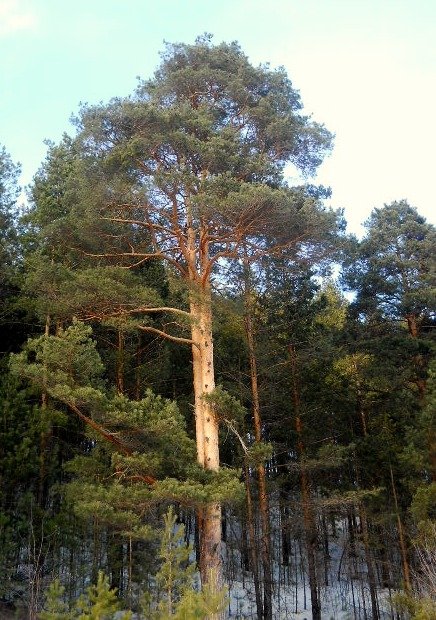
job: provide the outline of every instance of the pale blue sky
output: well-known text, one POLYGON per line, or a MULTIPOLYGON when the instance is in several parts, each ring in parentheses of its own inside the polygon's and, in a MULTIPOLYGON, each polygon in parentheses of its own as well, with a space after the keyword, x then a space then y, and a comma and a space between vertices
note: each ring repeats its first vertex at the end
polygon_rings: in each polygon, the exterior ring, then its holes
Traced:
POLYGON ((136 87, 136 76, 149 77, 157 66, 164 40, 190 42, 205 31, 213 33, 216 42, 238 40, 253 63, 270 62, 272 66, 283 65, 301 95, 306 111, 336 134, 335 149, 320 170, 316 181, 333 188, 332 205, 344 207, 350 229, 356 232, 373 207, 404 197, 430 220, 435 221, 434 194, 436 127, 436 0, 49 0, 0 0, 0 141, 23 168, 23 183, 29 183, 45 155, 44 139, 59 140, 63 132, 73 132, 69 120, 81 101, 93 103, 128 94, 136 87))

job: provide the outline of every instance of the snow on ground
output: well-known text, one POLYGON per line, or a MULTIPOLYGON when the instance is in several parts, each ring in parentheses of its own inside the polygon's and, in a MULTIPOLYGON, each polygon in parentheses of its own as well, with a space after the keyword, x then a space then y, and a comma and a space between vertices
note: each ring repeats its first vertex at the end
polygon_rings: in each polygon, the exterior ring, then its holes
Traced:
MULTIPOLYGON (((322 566, 320 553, 319 573, 321 612, 322 620, 369 620, 371 616, 371 602, 362 548, 354 555, 347 553, 347 536, 344 524, 337 525, 338 537, 329 539, 329 556, 328 563, 322 566)), ((284 568, 277 560, 274 564, 274 585, 273 616, 274 620, 312 620, 310 592, 304 548, 295 539, 292 549, 290 565, 284 568)), ((229 599, 227 617, 237 620, 253 620, 257 618, 254 583, 251 572, 242 570, 240 547, 241 531, 232 530, 225 546, 224 563, 227 582, 229 586, 229 599)), ((393 591, 377 589, 380 620, 393 619, 392 601, 393 591)), ((275 558, 280 557, 279 549, 275 549, 275 558)), ((275 536, 272 540, 279 540, 280 536, 275 536)))

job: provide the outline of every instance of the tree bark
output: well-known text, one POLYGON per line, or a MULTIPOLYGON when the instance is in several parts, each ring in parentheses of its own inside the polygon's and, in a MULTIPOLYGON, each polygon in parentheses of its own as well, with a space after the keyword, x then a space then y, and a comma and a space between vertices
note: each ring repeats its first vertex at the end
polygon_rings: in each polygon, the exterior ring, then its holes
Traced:
MULTIPOLYGON (((261 462, 257 467, 258 484, 259 494, 259 505, 262 531, 261 536, 261 553, 264 582, 264 605, 263 616, 265 620, 272 620, 272 577, 271 554, 269 507, 265 467, 261 462)), ((262 424, 261 420, 258 381, 257 362, 255 352, 254 337, 251 310, 247 301, 246 303, 245 326, 249 355, 252 399, 254 427, 256 444, 262 442, 262 424)))
POLYGON ((400 549, 401 555, 405 590, 410 593, 411 591, 411 581, 409 564, 407 554, 407 549, 403 525, 400 513, 396 488, 392 467, 391 463, 389 466, 390 470, 391 485, 392 489, 397 519, 398 532, 400 549))
POLYGON ((379 613, 377 595, 377 586, 370 547, 368 526, 368 522, 365 507, 360 503, 360 518, 365 556, 365 561, 367 565, 368 583, 370 592, 372 616, 372 620, 379 620, 379 613))
POLYGON ((124 344, 125 346, 123 330, 118 329, 116 363, 116 384, 117 390, 120 395, 124 394, 124 344))
MULTIPOLYGON (((199 464, 208 470, 217 471, 219 467, 218 421, 210 404, 204 399, 204 395, 212 392, 215 388, 213 350, 212 327, 211 295, 209 286, 191 292, 190 310, 192 323, 191 327, 193 367, 193 383, 194 387, 197 457, 199 464)), ((200 572, 203 585, 208 584, 213 590, 218 591, 222 586, 221 545, 221 506, 217 503, 213 503, 204 507, 199 521, 200 527, 200 572)))
POLYGON ((258 556, 257 552, 252 499, 250 485, 250 475, 248 466, 246 464, 244 468, 244 473, 246 492, 248 536, 250 556, 252 567, 254 585, 255 591, 256 605, 258 618, 262 618, 263 614, 262 594, 260 587, 259 575, 258 556))
MULTIPOLYGON (((46 500, 46 478, 47 474, 46 467, 46 462, 49 442, 52 432, 51 423, 49 423, 47 428, 43 428, 40 434, 39 474, 37 500, 40 507, 44 509, 46 500)), ((44 423, 48 422, 47 418, 48 395, 47 391, 44 389, 41 396, 41 417, 44 423)), ((51 320, 50 315, 47 314, 44 334, 47 339, 50 334, 50 328, 51 320)), ((46 381, 46 376, 43 380, 46 381)))
MULTIPOLYGON (((212 310, 209 245, 207 225, 202 221, 198 230, 194 224, 192 205, 187 200, 187 227, 185 253, 187 263, 189 284, 193 374, 194 402, 194 409, 196 433, 197 459, 199 464, 207 470, 219 471, 219 424, 210 403, 205 400, 204 395, 212 393, 215 387, 212 324, 212 310)), ((208 584, 212 591, 218 592, 222 586, 221 529, 221 506, 217 503, 210 503, 198 512, 199 545, 200 551, 200 573, 202 584, 208 584)))
POLYGON ((297 450, 300 462, 300 477, 302 498, 303 516, 303 521, 308 563, 309 583, 311 595, 312 616, 313 620, 321 620, 321 610, 318 592, 317 563, 316 561, 317 537, 316 525, 311 498, 310 483, 308 472, 304 464, 305 450, 302 435, 302 421, 300 413, 300 395, 298 386, 296 366, 296 355, 294 346, 290 344, 289 348, 292 376, 293 400, 295 415, 295 424, 297 435, 297 450))

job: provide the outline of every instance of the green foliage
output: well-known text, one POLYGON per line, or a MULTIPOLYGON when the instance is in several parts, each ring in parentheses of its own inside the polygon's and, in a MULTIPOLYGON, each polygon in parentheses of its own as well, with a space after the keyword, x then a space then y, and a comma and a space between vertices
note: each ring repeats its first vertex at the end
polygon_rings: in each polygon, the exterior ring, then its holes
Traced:
POLYGON ((46 597, 45 609, 38 615, 41 620, 112 620, 116 617, 119 620, 131 620, 132 616, 131 612, 117 613, 120 608, 120 604, 117 598, 115 590, 110 588, 107 577, 99 571, 97 583, 88 587, 86 594, 81 596, 75 603, 74 607, 70 608, 63 600, 65 588, 61 586, 58 580, 54 581, 49 588, 46 597))
POLYGON ((347 314, 347 309, 348 303, 337 286, 333 281, 326 281, 316 296, 325 303, 325 307, 320 309, 315 319, 316 323, 330 329, 340 330, 344 328, 347 314))
POLYGON ((181 503, 203 506, 209 503, 233 504, 243 500, 243 484, 239 480, 239 473, 237 470, 221 467, 217 472, 205 470, 196 466, 192 466, 190 470, 190 477, 186 480, 181 481, 171 478, 167 478, 156 483, 153 488, 154 497, 162 499, 170 498, 181 503))
POLYGON ((272 457, 274 448, 272 443, 260 442, 254 442, 248 449, 246 455, 246 461, 248 465, 253 466, 257 466, 263 464, 272 457))
MULTIPOLYGON (((191 44, 167 45, 154 78, 140 83, 134 95, 79 110, 76 136, 51 145, 32 186, 32 208, 24 219, 26 235, 15 225, 18 168, 2 148, 0 152, 0 310, 4 350, 15 350, 23 338, 9 318, 14 307, 34 310, 57 334, 33 339, 11 361, 14 377, 3 371, 0 386, 0 595, 11 596, 14 573, 24 561, 35 571, 40 569, 28 544, 28 531, 36 532, 34 548, 39 546, 44 569, 58 575, 69 560, 68 598, 58 582, 52 585, 42 620, 113 618, 119 603, 103 574, 73 607, 62 602, 96 580, 98 568, 106 570, 123 595, 134 596, 152 572, 156 518, 163 503, 176 502, 190 509, 242 500, 240 472, 225 468, 217 472, 204 471, 197 463, 193 432, 189 301, 200 303, 203 286, 227 284, 221 297, 212 296, 217 377, 223 385, 206 397, 222 427, 224 463, 248 463, 250 476, 268 458, 275 464, 266 471, 272 499, 281 497, 285 524, 290 522, 299 478, 304 469, 316 507, 342 513, 365 504, 376 562, 378 528, 396 540, 394 518, 411 514, 418 527, 417 542, 433 532, 435 493, 431 478, 435 399, 430 328, 434 325, 434 228, 403 200, 372 212, 363 241, 348 240, 344 280, 357 296, 349 305, 331 280, 320 286, 314 276, 326 273, 345 245, 337 243, 341 216, 321 207, 322 188, 287 186, 282 173, 289 162, 305 174, 312 174, 331 147, 331 134, 302 113, 301 99, 283 70, 251 65, 237 43, 214 45, 208 35, 191 44), (244 323, 250 316, 254 341, 264 442, 255 442, 247 424, 251 403, 249 358, 244 323), (174 338, 162 345, 162 333, 174 338)), ((206 618, 223 607, 223 594, 197 590, 189 549, 171 511, 167 516, 159 550, 161 567, 143 611, 146 618, 206 618)), ((430 613, 426 600, 407 599, 408 611, 419 619, 430 613)), ((410 540, 409 519, 404 518, 405 540, 410 540)), ((20 321, 27 337, 35 329, 20 321)))
POLYGON ((144 609, 145 617, 155 620, 168 620, 172 618, 179 620, 204 620, 213 614, 221 612, 226 605, 225 588, 215 593, 206 586, 200 592, 196 588, 196 566, 190 559, 193 547, 184 543, 184 526, 176 526, 176 518, 172 506, 164 517, 164 527, 161 533, 159 556, 161 563, 160 568, 156 576, 156 593, 146 603, 147 608, 144 609))
MULTIPOLYGON (((433 470, 435 466, 433 460, 436 453, 436 358, 429 363, 428 373, 427 388, 422 409, 417 412, 416 423, 410 426, 407 430, 407 443, 401 455, 401 459, 407 467, 418 475, 421 483, 428 480, 433 474, 433 470)), ((416 483, 413 483, 413 491, 416 487, 416 483)))
MULTIPOLYGON (((160 567, 153 580, 154 585, 150 591, 144 593, 142 598, 143 616, 144 620, 168 620, 172 617, 176 620, 205 620, 213 614, 218 613, 224 609, 226 602, 226 592, 225 587, 215 593, 207 586, 200 591, 198 587, 198 580, 195 563, 191 559, 193 551, 192 546, 185 543, 184 526, 176 526, 177 519, 171 506, 164 518, 164 526, 160 532, 160 542, 158 556, 160 567)), ((130 620, 132 616, 131 612, 119 612, 121 605, 116 595, 116 590, 110 588, 107 577, 100 571, 98 575, 97 583, 87 588, 86 593, 69 605, 65 601, 65 589, 57 579, 49 587, 46 594, 46 600, 43 611, 38 615, 43 620, 115 620, 130 620)))
POLYGON ((436 521, 436 482, 432 482, 431 484, 418 488, 415 493, 410 508, 410 510, 416 524, 426 521, 436 521))
POLYGON ((18 376, 29 379, 32 383, 62 402, 68 402, 77 404, 101 398, 100 392, 92 386, 101 384, 99 379, 103 371, 103 365, 96 349, 96 344, 91 338, 92 328, 76 321, 65 330, 61 330, 57 336, 44 336, 28 341, 22 353, 11 356, 11 370, 18 376))
POLYGON ((345 281, 353 289, 358 291, 355 305, 368 314, 380 312, 383 317, 399 320, 414 317, 418 328, 431 314, 435 306, 434 260, 436 244, 436 233, 434 227, 428 223, 405 201, 399 201, 374 210, 366 223, 367 235, 355 248, 347 258, 348 267, 345 274, 345 281))
MULTIPOLYGON (((223 469, 218 472, 206 472, 195 464, 195 444, 186 434, 185 421, 175 403, 155 395, 149 390, 141 401, 132 401, 123 395, 105 396, 99 377, 103 367, 91 335, 91 329, 77 321, 65 330, 61 330, 57 336, 44 336, 28 342, 23 353, 13 356, 11 364, 15 373, 27 378, 61 402, 90 411, 98 423, 105 439, 109 439, 116 448, 110 457, 106 456, 108 447, 103 444, 98 434, 93 436, 98 440, 94 456, 80 456, 69 463, 65 469, 77 476, 67 487, 67 497, 74 506, 75 513, 82 519, 96 518, 124 535, 135 538, 148 537, 150 533, 143 520, 144 509, 153 503, 171 498, 185 503, 202 504, 212 501, 231 501, 240 496, 241 486, 234 471, 223 469)), ((227 400, 234 408, 236 401, 228 396, 227 400)))
POLYGON ((0 260, 2 265, 2 269, 0 279, 0 285, 3 298, 8 276, 12 276, 12 271, 13 261, 17 258, 16 254, 17 246, 17 231, 14 226, 14 218, 16 215, 16 203, 20 189, 18 185, 18 179, 20 172, 20 166, 13 163, 4 146, 0 146, 0 260))
POLYGON ((430 598, 418 598, 402 593, 396 595, 394 601, 396 606, 399 610, 408 613, 411 620, 433 620, 436 616, 436 602, 430 598))
POLYGON ((62 264, 49 262, 44 255, 35 254, 27 260, 28 273, 25 284, 26 291, 30 294, 37 295, 37 309, 42 318, 48 314, 60 320, 69 320, 73 317, 84 320, 104 321, 113 325, 132 329, 136 329, 135 315, 140 313, 137 308, 159 307, 164 304, 155 290, 144 284, 143 280, 129 271, 116 266, 97 266, 72 269, 62 264))
POLYGON ((220 386, 217 386, 213 391, 213 392, 203 395, 204 400, 211 404, 215 415, 220 422, 226 422, 237 426, 241 426, 246 415, 246 410, 242 405, 239 400, 230 394, 220 386))
POLYGON ((70 612, 68 604, 64 600, 65 588, 60 583, 58 579, 57 579, 51 583, 46 594, 46 599, 43 610, 39 614, 39 618, 42 620, 73 620, 74 617, 72 612, 70 612))
MULTIPOLYGON (((107 578, 103 573, 99 572, 97 584, 89 587, 85 596, 79 598, 76 604, 77 616, 77 620, 111 620, 119 609, 120 605, 117 599, 115 590, 111 589, 107 578)), ((131 620, 131 614, 129 611, 120 616, 120 620, 131 620)))
POLYGON ((185 590, 191 587, 194 579, 195 565, 189 562, 189 558, 193 548, 184 544, 184 527, 178 527, 175 530, 176 519, 172 506, 164 517, 164 529, 162 530, 160 548, 158 557, 162 563, 156 577, 157 588, 161 591, 161 600, 158 605, 159 615, 172 616, 175 608, 185 590))
MULTIPOLYGON (((17 548, 26 559, 33 568, 34 554, 29 545, 30 532, 34 531, 35 541, 45 553, 50 547, 50 537, 56 537, 59 533, 56 517, 51 507, 56 501, 52 486, 59 480, 60 464, 69 450, 53 446, 52 424, 56 424, 56 434, 63 433, 67 425, 66 417, 51 408, 43 410, 34 403, 34 394, 16 377, 3 370, 0 376, 0 597, 9 597, 13 591, 19 592, 22 587, 16 569, 17 548)), ((69 536, 66 530, 63 535, 69 536)))
POLYGON ((20 165, 14 163, 4 147, 0 144, 0 289, 0 327, 1 355, 18 348, 28 335, 29 326, 34 320, 19 295, 22 276, 22 242, 21 229, 18 219, 18 207, 17 202, 20 191, 18 184, 18 179, 20 172, 20 165))

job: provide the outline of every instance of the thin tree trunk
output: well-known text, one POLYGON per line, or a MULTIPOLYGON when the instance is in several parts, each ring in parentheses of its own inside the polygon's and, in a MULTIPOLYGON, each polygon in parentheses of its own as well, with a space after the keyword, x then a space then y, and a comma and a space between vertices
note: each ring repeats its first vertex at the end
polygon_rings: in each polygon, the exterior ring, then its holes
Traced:
POLYGON ((116 366, 116 384, 117 390, 119 394, 124 394, 124 335, 122 330, 118 329, 117 353, 116 366))
POLYGON ((262 618, 263 614, 263 609, 262 596, 259 579, 259 571, 257 551, 255 532, 254 521, 252 498, 251 494, 249 473, 249 469, 247 465, 245 465, 244 470, 246 493, 248 534, 250 553, 255 591, 256 605, 258 618, 262 618))
POLYGON ((305 450, 302 435, 302 421, 300 413, 300 397, 297 379, 296 368, 296 356, 294 347, 291 344, 289 348, 292 376, 293 399, 295 414, 295 425, 298 439, 297 442, 297 451, 299 456, 301 472, 300 477, 302 498, 303 516, 303 521, 307 554, 308 564, 309 583, 311 595, 312 613, 313 620, 321 620, 321 610, 318 592, 318 583, 316 567, 317 532, 311 497, 309 476, 304 464, 305 450))
MULTIPOLYGON (((417 376, 415 381, 418 391, 420 403, 422 404, 425 398, 427 383, 423 377, 425 366, 422 355, 418 354, 414 358, 417 376)), ((436 433, 434 426, 430 426, 428 430, 427 441, 430 458, 430 465, 432 478, 432 482, 436 482, 436 433)), ((415 339, 419 337, 419 326, 417 318, 415 314, 409 314, 406 318, 410 336, 415 339)))
POLYGON ((360 517, 365 556, 365 560, 367 567, 368 581, 370 593, 372 617, 372 620, 379 620, 379 615, 377 595, 377 587, 370 548, 368 526, 366 511, 362 503, 360 506, 360 517))
POLYGON ((115 532, 108 531, 107 554, 111 588, 116 588, 119 595, 122 596, 124 592, 124 582, 123 578, 124 570, 124 554, 123 545, 121 541, 121 537, 115 532))
MULTIPOLYGON (((258 484, 259 494, 259 507, 261 519, 261 553, 264 581, 264 616, 265 620, 272 620, 272 581, 271 548, 268 491, 267 490, 265 466, 262 462, 257 467, 258 484)), ((249 355, 251 386, 255 439, 257 444, 262 441, 262 424, 261 420, 258 381, 257 362, 255 353, 254 334, 251 311, 249 301, 246 300, 245 326, 249 355)))
MULTIPOLYGON (((49 441, 52 434, 51 423, 48 428, 43 428, 40 435, 40 445, 39 468, 38 493, 37 498, 38 504, 41 508, 45 508, 46 482, 46 454, 49 441)), ((46 423, 48 399, 48 392, 44 389, 41 396, 41 416, 46 423)), ((51 319, 49 315, 47 315, 46 320, 44 334, 47 338, 50 334, 50 327, 51 319)), ((44 381, 46 381, 46 376, 44 376, 44 381)))
POLYGON ((411 593, 411 585, 410 570, 407 555, 407 549, 405 540, 404 529, 399 509, 397 494, 393 475, 392 464, 389 465, 390 471, 390 476, 395 508, 397 519, 398 532, 403 571, 404 583, 406 591, 411 593))
POLYGON ((141 361, 142 357, 141 334, 138 334, 138 341, 136 349, 135 373, 135 400, 139 401, 141 396, 141 361))
POLYGON ((281 554, 282 562, 284 566, 290 566, 290 555, 291 551, 290 546, 290 539, 288 530, 287 519, 287 513, 285 501, 283 498, 283 489, 280 489, 280 502, 281 536, 281 554))
POLYGON ((324 556, 324 582, 327 587, 329 584, 329 562, 330 558, 329 547, 329 542, 328 525, 327 520, 324 513, 322 516, 323 538, 324 556))

